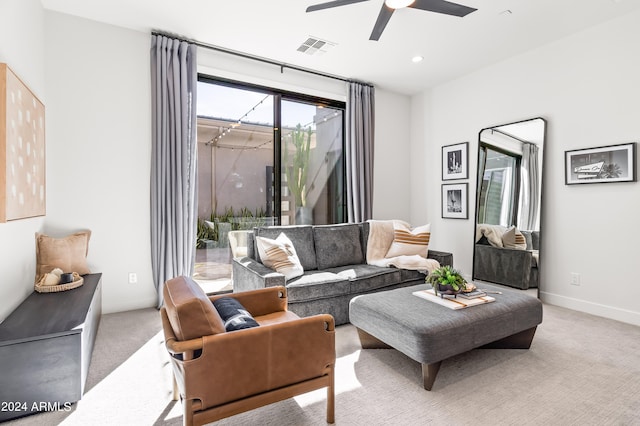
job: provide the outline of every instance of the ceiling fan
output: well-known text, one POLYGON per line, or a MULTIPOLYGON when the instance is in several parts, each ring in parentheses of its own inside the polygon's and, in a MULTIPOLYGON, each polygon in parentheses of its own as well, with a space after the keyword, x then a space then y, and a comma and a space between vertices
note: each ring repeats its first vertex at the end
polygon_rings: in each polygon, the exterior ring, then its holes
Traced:
MULTIPOLYGON (((396 9, 407 7, 454 16, 463 17, 472 12, 476 11, 477 9, 454 3, 443 0, 385 0, 383 4, 369 39, 377 41, 380 37, 392 15, 396 9)), ((306 9, 306 13, 326 9, 362 2, 370 0, 335 0, 310 6, 306 9)))

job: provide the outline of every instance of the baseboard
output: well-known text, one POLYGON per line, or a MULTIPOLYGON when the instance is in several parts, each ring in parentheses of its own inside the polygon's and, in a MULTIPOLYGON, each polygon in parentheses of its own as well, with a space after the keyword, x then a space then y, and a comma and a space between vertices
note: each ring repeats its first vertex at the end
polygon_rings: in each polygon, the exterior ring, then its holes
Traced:
POLYGON ((632 311, 573 298, 556 294, 540 291, 539 296, 541 300, 545 303, 578 311, 619 321, 638 326, 640 326, 640 312, 632 311))

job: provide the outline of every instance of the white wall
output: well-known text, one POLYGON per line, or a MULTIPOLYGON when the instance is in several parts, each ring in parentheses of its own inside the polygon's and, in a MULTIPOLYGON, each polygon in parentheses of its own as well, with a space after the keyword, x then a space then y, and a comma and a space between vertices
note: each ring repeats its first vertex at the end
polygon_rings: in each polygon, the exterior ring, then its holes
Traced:
POLYGON ((88 262, 92 271, 103 273, 103 311, 112 312, 146 307, 155 305, 155 291, 152 279, 150 253, 150 172, 151 140, 150 83, 150 39, 149 35, 59 13, 46 11, 46 32, 47 142, 48 149, 47 166, 47 215, 44 230, 51 235, 63 235, 79 229, 90 229, 92 233, 89 247, 88 262), (128 284, 128 272, 137 272, 138 283, 128 284))
MULTIPOLYGON (((45 105, 47 115, 49 111, 45 91, 44 36, 44 12, 39 0, 0 0, 0 62, 6 63, 35 94, 45 105)), ((25 298, 33 291, 35 275, 35 233, 42 230, 43 217, 12 221, 7 223, 0 223, 0 273, 2 280, 0 287, 0 322, 25 298)))
POLYGON ((638 141, 640 134, 640 83, 640 58, 637 54, 637 41, 640 37, 640 12, 635 12, 435 88, 412 99, 412 110, 422 121, 413 119, 411 152, 423 166, 412 164, 412 181, 414 185, 412 204, 413 223, 431 221, 437 231, 433 232, 430 246, 453 252, 455 265, 469 275, 472 267, 474 212, 472 207, 469 220, 441 219, 439 194, 441 181, 439 158, 442 145, 470 141, 470 166, 469 192, 472 201, 475 193, 476 157, 478 132, 486 127, 539 116, 548 120, 548 134, 544 164, 543 229, 541 268, 541 296, 546 302, 640 325, 640 287, 636 282, 637 242, 640 237, 640 228, 636 225, 640 204, 640 183, 623 183, 568 186, 564 184, 564 150, 638 141), (581 273, 582 282, 580 287, 569 285, 571 272, 581 273), (416 191, 421 186, 425 186, 427 191, 416 191))
POLYGON ((376 88, 375 93, 375 122, 374 173, 373 218, 381 220, 388 219, 395 219, 410 220, 409 214, 412 196, 410 183, 411 137, 411 100, 408 96, 402 95, 376 88))
POLYGON ((343 80, 322 77, 288 68, 282 69, 278 66, 201 47, 198 50, 198 72, 209 76, 289 91, 295 92, 342 101, 346 101, 346 84, 343 80))

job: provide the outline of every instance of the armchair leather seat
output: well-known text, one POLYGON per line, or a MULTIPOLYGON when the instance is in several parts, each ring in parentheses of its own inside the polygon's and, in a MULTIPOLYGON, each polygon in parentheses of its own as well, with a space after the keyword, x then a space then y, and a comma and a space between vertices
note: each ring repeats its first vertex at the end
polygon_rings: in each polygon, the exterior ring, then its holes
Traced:
POLYGON ((334 391, 335 333, 333 316, 325 314, 302 318, 287 310, 287 296, 285 287, 271 287, 242 293, 207 296, 190 277, 178 277, 166 282, 163 290, 165 303, 161 312, 166 347, 169 353, 179 394, 184 406, 184 425, 201 425, 317 389, 327 387, 327 422, 334 423, 334 391), (258 323, 257 327, 227 332, 212 302, 221 297, 232 297, 239 301, 258 323))

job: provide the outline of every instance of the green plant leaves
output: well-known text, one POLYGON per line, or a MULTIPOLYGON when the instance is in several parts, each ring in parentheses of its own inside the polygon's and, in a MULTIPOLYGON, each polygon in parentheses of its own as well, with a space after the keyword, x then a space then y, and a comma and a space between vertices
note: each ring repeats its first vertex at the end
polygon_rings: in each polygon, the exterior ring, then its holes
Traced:
POLYGON ((435 284, 450 285, 454 290, 458 291, 465 288, 466 284, 466 281, 459 272, 449 265, 445 265, 438 268, 432 272, 426 277, 425 281, 430 284, 435 288, 435 284))

